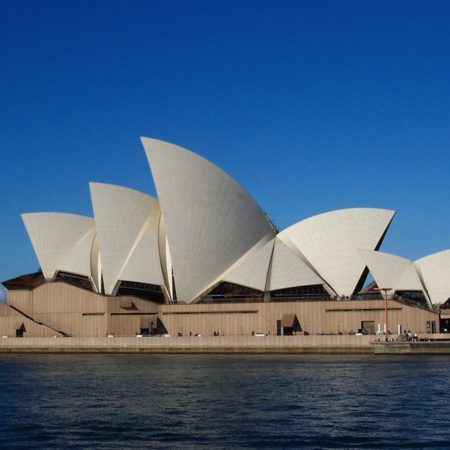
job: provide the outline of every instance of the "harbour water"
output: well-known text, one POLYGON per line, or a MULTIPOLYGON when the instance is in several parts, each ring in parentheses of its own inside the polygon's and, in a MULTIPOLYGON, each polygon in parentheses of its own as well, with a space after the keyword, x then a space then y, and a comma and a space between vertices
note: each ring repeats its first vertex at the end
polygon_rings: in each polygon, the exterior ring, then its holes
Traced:
POLYGON ((111 354, 70 355, 0 355, 0 397, 2 412, 0 424, 0 448, 102 448, 209 449, 256 448, 449 448, 447 408, 450 389, 450 360, 447 356, 295 355, 132 355, 111 354))

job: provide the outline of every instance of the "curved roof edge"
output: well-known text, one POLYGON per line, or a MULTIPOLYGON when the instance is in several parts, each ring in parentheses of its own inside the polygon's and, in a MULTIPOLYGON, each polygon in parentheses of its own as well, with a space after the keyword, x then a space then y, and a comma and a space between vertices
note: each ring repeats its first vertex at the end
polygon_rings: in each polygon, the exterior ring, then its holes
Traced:
POLYGON ((397 255, 383 252, 366 250, 360 249, 359 252, 364 260, 375 280, 379 288, 390 288, 390 292, 401 291, 422 291, 430 307, 432 306, 425 288, 413 261, 397 255))
POLYGON ((159 208, 157 199, 145 193, 123 186, 112 184, 90 182, 92 204, 94 212, 105 291, 109 295, 113 294, 122 276, 131 278, 127 281, 136 281, 154 284, 162 284, 162 279, 160 267, 158 244, 159 208), (132 255, 137 252, 144 255, 149 252, 156 261, 153 265, 149 255, 147 263, 151 270, 138 264, 132 255))
POLYGON ((218 281, 224 281, 246 286, 261 291, 265 291, 269 268, 273 250, 275 239, 270 236, 266 236, 254 246, 245 254, 222 275, 218 281))
POLYGON ((446 302, 450 297, 450 249, 439 251, 421 258, 414 261, 416 267, 428 293, 430 299, 433 304, 440 304, 446 302))
POLYGON ((366 212, 370 211, 375 212, 383 212, 391 215, 390 221, 392 221, 397 211, 392 209, 376 207, 350 207, 348 208, 340 208, 332 210, 326 211, 312 215, 298 221, 284 229, 279 233, 282 233, 302 223, 303 223, 319 219, 319 218, 336 216, 334 215, 346 214, 350 212, 366 212))
POLYGON ((275 233, 271 224, 266 215, 250 194, 228 174, 207 159, 189 150, 171 143, 149 138, 141 138, 151 169, 165 225, 171 256, 178 300, 191 302, 237 261, 268 233, 275 238, 275 233))
POLYGON ((365 271, 365 265, 358 253, 358 249, 378 250, 395 214, 393 210, 378 208, 347 208, 321 213, 303 220, 287 228, 280 233, 281 240, 286 234, 291 243, 296 246, 309 263, 333 290, 339 295, 349 296, 359 290, 365 271))
POLYGON ((77 214, 48 212, 39 212, 35 213, 25 213, 21 215, 43 273, 46 279, 52 279, 58 270, 73 272, 83 275, 90 276, 90 252, 95 233, 95 224, 93 218, 77 214), (68 259, 70 255, 74 257, 68 259))

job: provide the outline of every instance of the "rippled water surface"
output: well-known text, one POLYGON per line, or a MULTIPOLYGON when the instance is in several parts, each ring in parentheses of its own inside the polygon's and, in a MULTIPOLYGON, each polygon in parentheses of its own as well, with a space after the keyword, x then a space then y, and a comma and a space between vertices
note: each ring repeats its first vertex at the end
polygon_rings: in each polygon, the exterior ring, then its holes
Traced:
POLYGON ((450 357, 321 356, 139 355, 0 355, 0 395, 2 414, 0 425, 0 448, 313 448, 449 448, 448 417, 448 401, 450 393, 450 357))

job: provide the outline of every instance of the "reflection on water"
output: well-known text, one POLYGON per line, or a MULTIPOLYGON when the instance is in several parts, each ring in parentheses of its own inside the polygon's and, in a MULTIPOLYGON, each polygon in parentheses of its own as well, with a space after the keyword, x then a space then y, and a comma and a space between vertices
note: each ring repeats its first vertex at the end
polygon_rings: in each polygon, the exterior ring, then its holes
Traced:
POLYGON ((450 362, 446 357, 314 356, 149 355, 0 355, 0 396, 3 413, 0 425, 0 448, 9 448, 314 448, 448 448, 447 417, 447 400, 450 390, 450 362))

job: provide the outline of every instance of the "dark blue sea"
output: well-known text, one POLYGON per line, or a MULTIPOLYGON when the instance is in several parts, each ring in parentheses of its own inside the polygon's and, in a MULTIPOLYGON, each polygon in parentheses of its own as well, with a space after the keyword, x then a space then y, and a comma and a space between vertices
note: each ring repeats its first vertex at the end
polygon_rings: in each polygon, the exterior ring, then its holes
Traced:
POLYGON ((138 448, 172 449, 301 448, 321 449, 326 448, 450 448, 450 434, 448 430, 448 410, 450 395, 450 357, 321 356, 143 355, 118 355, 0 355, 0 449, 47 448, 131 449, 138 448))

